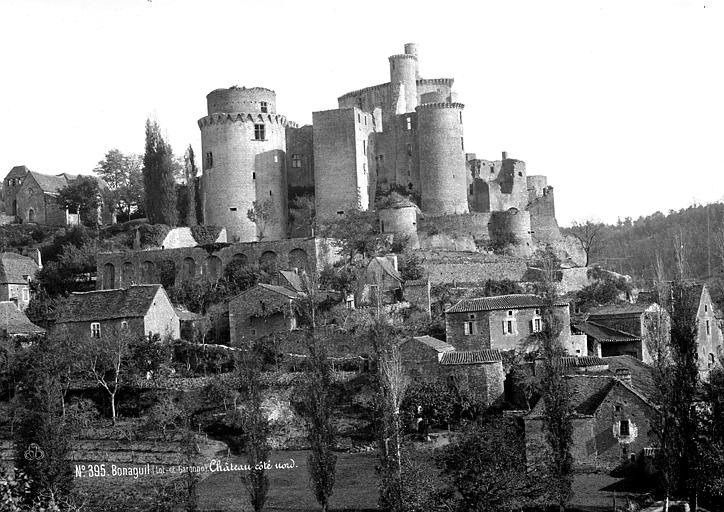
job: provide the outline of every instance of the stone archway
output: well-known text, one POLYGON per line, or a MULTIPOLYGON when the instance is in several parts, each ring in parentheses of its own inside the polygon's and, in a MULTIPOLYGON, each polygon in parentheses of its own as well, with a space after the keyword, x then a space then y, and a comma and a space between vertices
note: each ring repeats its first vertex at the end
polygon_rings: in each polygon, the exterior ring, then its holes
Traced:
POLYGON ((307 270, 308 262, 308 256, 305 250, 299 248, 295 248, 290 251, 289 256, 289 268, 297 268, 301 270, 307 270))
POLYGON ((205 264, 206 270, 207 278, 212 281, 216 281, 221 278, 222 266, 222 262, 220 258, 216 256, 209 256, 206 260, 205 264))
POLYGON ((259 262, 260 266, 265 267, 275 267, 277 263, 277 258, 278 260, 277 254, 273 251, 265 251, 260 255, 259 262))
POLYGON ((196 263, 194 259, 190 257, 185 257, 182 263, 181 280, 184 281, 188 281, 193 280, 196 276, 196 263))
POLYGON ((156 281, 155 276, 155 264, 151 261, 146 260, 141 265, 141 282, 145 284, 152 284, 156 281))
POLYGON ((103 268, 102 289, 115 289, 115 266, 111 263, 106 263, 103 268))

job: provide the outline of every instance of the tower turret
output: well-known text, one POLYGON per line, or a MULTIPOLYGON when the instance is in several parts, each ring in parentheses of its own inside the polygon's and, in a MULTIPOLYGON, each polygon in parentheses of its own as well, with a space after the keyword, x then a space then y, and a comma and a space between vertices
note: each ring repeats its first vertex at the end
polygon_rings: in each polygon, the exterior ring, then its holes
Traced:
POLYGON ((217 89, 207 95, 208 115, 199 120, 202 140, 202 160, 203 164, 202 197, 205 224, 225 226, 231 240, 246 242, 262 239, 271 240, 286 238, 287 223, 287 188, 285 168, 285 152, 286 144, 285 129, 288 124, 286 118, 276 113, 276 99, 274 91, 260 87, 248 88, 232 87, 228 89, 217 89), (253 209, 255 200, 263 214, 256 224, 249 219, 247 212, 253 209))
POLYGON ((467 193, 466 164, 463 137, 462 112, 464 105, 460 103, 428 103, 417 107, 417 123, 419 139, 419 159, 422 211, 434 215, 468 213, 467 193))
POLYGON ((405 109, 402 113, 414 111, 417 105, 417 56, 408 54, 393 55, 389 57, 390 67, 390 81, 393 92, 401 83, 404 89, 405 109))

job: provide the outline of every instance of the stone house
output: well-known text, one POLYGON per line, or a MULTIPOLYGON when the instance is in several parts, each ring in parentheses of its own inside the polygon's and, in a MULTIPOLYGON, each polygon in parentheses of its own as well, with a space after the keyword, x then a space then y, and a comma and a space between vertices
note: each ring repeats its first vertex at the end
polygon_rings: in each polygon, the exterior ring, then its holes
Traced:
POLYGON ((297 317, 294 306, 295 301, 303 297, 303 294, 290 288, 283 286, 267 284, 259 284, 239 294, 229 302, 229 312, 230 334, 232 345, 242 345, 245 341, 255 340, 274 333, 291 331, 297 329, 297 317))
POLYGON ((718 322, 716 308, 711 298, 708 288, 705 284, 699 284, 694 286, 694 295, 698 301, 697 310, 697 314, 698 330, 697 334, 698 358, 699 369, 702 376, 707 377, 710 370, 719 364, 719 359, 722 354, 724 341, 721 328, 718 322))
POLYGON ((46 330, 32 323, 14 301, 0 301, 0 338, 10 339, 24 338, 35 335, 44 335, 46 330))
POLYGON ((14 253, 4 252, 0 254, 0 301, 12 301, 16 302, 19 308, 24 311, 28 306, 30 299, 30 282, 34 277, 39 268, 38 264, 32 258, 14 253))
POLYGON ((586 320, 575 325, 575 329, 586 335, 589 354, 600 356, 629 355, 648 363, 652 362, 644 341, 647 335, 647 322, 659 317, 668 321, 668 313, 656 303, 622 303, 597 307, 590 310, 586 320))
MULTIPOLYGON (((571 451, 576 469, 609 471, 625 465, 641 462, 649 463, 655 438, 652 426, 658 411, 650 396, 652 381, 650 367, 629 356, 605 358, 610 364, 606 372, 572 372, 566 377, 575 414, 573 421, 573 445, 571 451)), ((529 414, 524 416, 526 452, 529 463, 536 463, 545 451, 546 442, 543 427, 543 403, 541 399, 529 414)))
POLYGON ((412 380, 431 383, 435 382, 444 383, 469 392, 487 407, 503 398, 505 377, 500 350, 489 350, 457 351, 452 345, 430 336, 421 336, 408 339, 400 345, 400 355, 404 366, 412 380))
POLYGON ((398 270, 397 260, 397 256, 393 254, 382 257, 375 257, 371 259, 364 270, 358 278, 358 290, 355 299, 356 305, 376 305, 378 297, 382 304, 391 304, 402 300, 402 290, 403 280, 398 270))
POLYGON ((70 333, 80 337, 96 337, 126 329, 135 336, 158 334, 176 339, 180 338, 180 323, 174 308, 163 287, 157 283, 150 285, 133 285, 123 289, 104 290, 88 292, 75 292, 70 295, 58 315, 55 328, 67 328, 70 333))
MULTIPOLYGON (((516 294, 489 297, 462 299, 445 311, 446 335, 447 341, 463 350, 496 349, 504 351, 511 350, 524 350, 532 335, 542 330, 543 324, 541 313, 545 303, 543 299, 535 295, 527 294, 516 294)), ((575 356, 587 356, 585 336, 571 334, 569 304, 565 301, 557 301, 554 306, 556 316, 560 318, 563 327, 560 337, 568 354, 575 356)))
POLYGON ((57 176, 47 175, 31 171, 28 171, 15 195, 16 215, 20 223, 32 223, 62 226, 79 224, 80 220, 77 213, 71 213, 57 202, 58 192, 72 181, 76 176, 62 174, 57 176))

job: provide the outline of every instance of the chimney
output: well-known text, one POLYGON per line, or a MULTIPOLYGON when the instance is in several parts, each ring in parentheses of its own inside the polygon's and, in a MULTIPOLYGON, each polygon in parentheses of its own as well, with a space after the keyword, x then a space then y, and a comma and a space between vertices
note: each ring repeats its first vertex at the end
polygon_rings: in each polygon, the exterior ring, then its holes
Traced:
POLYGON ((632 383, 631 373, 629 369, 624 368, 616 369, 615 374, 616 379, 630 386, 632 383))
POLYGON ((506 160, 507 158, 507 151, 503 151, 502 154, 502 160, 506 160))

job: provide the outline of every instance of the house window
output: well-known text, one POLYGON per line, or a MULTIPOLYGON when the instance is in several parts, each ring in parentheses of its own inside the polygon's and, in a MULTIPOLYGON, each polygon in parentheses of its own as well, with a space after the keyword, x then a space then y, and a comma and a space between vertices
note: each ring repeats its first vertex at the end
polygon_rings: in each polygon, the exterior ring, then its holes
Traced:
POLYGON ((711 334, 710 320, 706 320, 706 332, 707 336, 710 336, 711 334))
POLYGON ((503 334, 510 335, 510 334, 514 334, 515 330, 515 322, 512 320, 502 321, 503 330, 503 334))
POLYGON ((530 324, 531 328, 531 333, 534 333, 541 332, 541 319, 539 318, 535 318, 533 319, 532 319, 530 324))
POLYGON ((630 453, 630 460, 631 462, 635 462, 636 460, 636 455, 632 453, 631 455, 630 453))
POLYGON ((344 211, 342 210, 338 211, 336 213, 341 216, 342 215, 344 215, 344 211))
POLYGON ((128 322, 124 320, 125 321, 121 321, 120 328, 121 326, 121 330, 128 330, 128 322))
POLYGON ((513 316, 513 312, 512 310, 508 310, 507 315, 509 316, 513 316))
POLYGON ((630 428, 629 421, 627 420, 621 420, 619 426, 619 432, 620 436, 625 437, 630 435, 630 428))
POLYGON ((254 139, 257 140, 266 140, 265 137, 265 125, 263 124, 255 124, 254 127, 254 139))
POLYGON ((268 103, 264 101, 261 101, 260 104, 262 113, 268 113, 268 103))
POLYGON ((233 212, 236 212, 237 211, 237 207, 230 207, 229 210, 233 212))
POLYGON ((412 148, 412 144, 407 143, 409 144, 405 145, 407 146, 407 154, 410 156, 412 156, 413 152, 412 148))
POLYGON ((302 167, 301 156, 297 154, 293 154, 295 155, 292 155, 292 168, 300 168, 302 167))
POLYGON ((539 315, 541 314, 541 310, 539 309, 535 309, 535 315, 539 315))
POLYGON ((358 113, 357 115, 358 123, 361 123, 361 115, 358 113))
POLYGON ((475 334, 474 331, 474 322, 464 322, 464 335, 470 335, 475 334))
POLYGON ((28 301, 29 299, 29 291, 27 288, 23 288, 22 291, 22 300, 24 301, 28 301))
POLYGON ((462 117, 462 112, 460 112, 459 115, 460 120, 460 124, 464 123, 463 122, 462 117))
POLYGON ((213 156, 212 152, 206 152, 205 162, 206 168, 207 169, 209 169, 213 167, 213 156))
POLYGON ((708 306, 709 305, 705 304, 704 309, 705 312, 708 312, 708 306))
POLYGON ((620 412, 621 411, 621 407, 620 405, 616 405, 615 404, 614 409, 616 412, 620 412))
POLYGON ((412 126, 411 117, 407 117, 406 120, 406 128, 407 130, 411 130, 412 126))
POLYGON ((96 338, 100 338, 101 334, 101 328, 100 323, 91 323, 90 329, 91 331, 91 337, 96 338))

